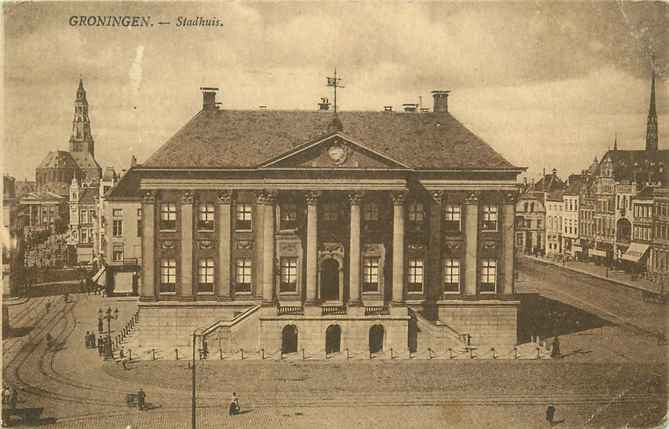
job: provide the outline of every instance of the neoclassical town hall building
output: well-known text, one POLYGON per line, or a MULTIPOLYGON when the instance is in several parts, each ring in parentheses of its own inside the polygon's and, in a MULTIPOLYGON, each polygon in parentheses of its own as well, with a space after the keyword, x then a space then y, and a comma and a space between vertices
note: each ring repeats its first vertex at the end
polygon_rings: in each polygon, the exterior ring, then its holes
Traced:
POLYGON ((511 164, 448 113, 448 91, 433 91, 433 110, 410 108, 397 112, 388 107, 378 112, 332 112, 326 102, 316 111, 226 110, 216 102, 216 88, 203 88, 203 108, 142 165, 130 170, 142 196, 142 278, 140 290, 140 326, 134 347, 187 347, 194 329, 206 336, 209 349, 271 353, 303 351, 311 357, 339 351, 385 353, 392 349, 397 357, 419 349, 447 350, 469 336, 471 344, 515 346, 518 302, 514 289, 514 214, 519 168, 511 164))

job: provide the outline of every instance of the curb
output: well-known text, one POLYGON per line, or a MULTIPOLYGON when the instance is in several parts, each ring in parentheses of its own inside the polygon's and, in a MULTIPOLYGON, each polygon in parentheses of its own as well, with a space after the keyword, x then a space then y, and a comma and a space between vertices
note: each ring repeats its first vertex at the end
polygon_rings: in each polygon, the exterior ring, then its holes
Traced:
POLYGON ((571 267, 550 261, 545 260, 529 256, 523 255, 522 257, 527 259, 533 261, 547 265, 550 265, 595 278, 613 283, 632 289, 644 292, 658 293, 658 291, 649 289, 631 284, 624 281, 619 280, 608 277, 603 276, 583 270, 576 268, 571 267))

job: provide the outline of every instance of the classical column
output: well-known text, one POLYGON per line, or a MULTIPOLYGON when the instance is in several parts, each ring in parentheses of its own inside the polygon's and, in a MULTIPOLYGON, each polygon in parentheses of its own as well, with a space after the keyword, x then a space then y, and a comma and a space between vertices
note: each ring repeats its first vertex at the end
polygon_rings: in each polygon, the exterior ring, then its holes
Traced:
POLYGON ((182 300, 192 300, 194 295, 193 274, 193 193, 189 191, 185 191, 182 195, 181 204, 181 223, 180 227, 181 233, 181 259, 180 263, 181 279, 181 291, 180 296, 182 300))
POLYGON ((500 261, 503 267, 502 275, 503 274, 501 286, 499 293, 503 295, 512 295, 514 291, 515 263, 514 238, 515 234, 515 210, 517 195, 514 191, 505 195, 502 212, 502 261, 500 261))
POLYGON ((144 194, 142 209, 142 278, 140 295, 140 299, 148 301, 155 299, 156 295, 155 268, 156 268, 155 251, 156 242, 155 237, 155 207, 156 195, 154 191, 149 191, 144 194))
POLYGON ((271 193, 266 193, 264 198, 263 219, 263 277, 262 300, 264 304, 269 304, 273 302, 274 290, 274 207, 275 195, 271 193))
POLYGON ((405 274, 404 265, 404 238, 405 232, 404 217, 406 194, 405 190, 391 193, 393 204, 393 252, 392 261, 393 265, 392 274, 392 280, 393 284, 392 291, 392 303, 404 303, 404 297, 405 274))
POLYGON ((443 191, 433 191, 431 194, 430 218, 428 252, 429 256, 429 263, 428 265, 429 271, 426 294, 426 299, 431 300, 437 299, 442 295, 443 291, 441 250, 441 229, 443 213, 442 212, 442 206, 444 195, 443 191))
POLYGON ((255 215, 253 219, 254 224, 253 227, 255 234, 255 251, 254 270, 253 268, 255 290, 254 291, 254 296, 258 298, 262 298, 263 272, 263 256, 264 216, 265 201, 266 195, 264 191, 258 191, 256 194, 255 215))
POLYGON ((318 236, 317 232, 318 216, 318 203, 320 196, 320 192, 309 192, 306 194, 307 210, 307 236, 306 275, 306 303, 310 304, 314 304, 317 298, 318 270, 318 236))
POLYGON ((231 284, 230 274, 231 258, 231 208, 232 192, 229 190, 224 190, 219 192, 217 196, 218 208, 218 218, 216 223, 218 247, 218 278, 216 282, 216 288, 215 295, 222 300, 228 300, 232 297, 230 288, 231 284))
POLYGON ((465 208, 465 220, 464 224, 465 240, 465 270, 464 295, 476 295, 478 280, 477 276, 478 260, 477 256, 478 250, 479 211, 479 196, 478 192, 472 192, 466 197, 464 206, 465 208))
POLYGON ((349 300, 351 306, 360 305, 360 269, 361 265, 360 252, 361 243, 360 234, 360 202, 363 194, 359 192, 353 192, 348 195, 350 202, 350 237, 349 260, 350 264, 349 271, 349 300))

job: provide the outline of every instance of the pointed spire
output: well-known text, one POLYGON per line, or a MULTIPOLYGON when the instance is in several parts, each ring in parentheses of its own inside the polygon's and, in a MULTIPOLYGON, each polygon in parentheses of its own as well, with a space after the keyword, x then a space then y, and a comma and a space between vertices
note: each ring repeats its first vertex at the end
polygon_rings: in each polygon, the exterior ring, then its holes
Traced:
POLYGON ((653 65, 651 86, 650 103, 648 117, 647 121, 646 144, 646 151, 658 151, 658 137, 657 118, 655 100, 655 76, 654 63, 653 65))
POLYGON ((617 151, 618 150, 617 139, 617 131, 614 135, 614 144, 613 151, 617 151))

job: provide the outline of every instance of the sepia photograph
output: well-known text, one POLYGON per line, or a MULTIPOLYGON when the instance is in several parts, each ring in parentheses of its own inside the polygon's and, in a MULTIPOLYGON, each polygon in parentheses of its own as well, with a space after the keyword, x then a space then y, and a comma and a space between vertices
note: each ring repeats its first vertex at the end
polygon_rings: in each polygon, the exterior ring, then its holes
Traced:
POLYGON ((2 1, 2 127, 2 427, 126 429, 283 428, 666 428, 668 418, 669 188, 669 3, 661 1, 168 1, 2 1))

